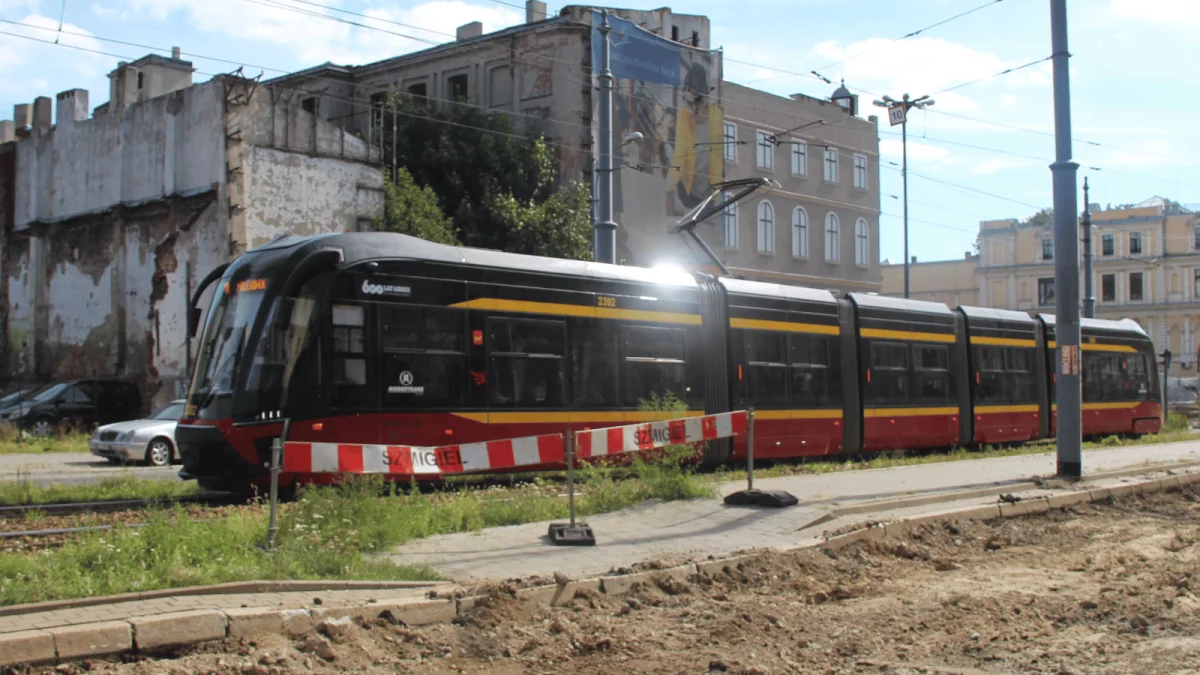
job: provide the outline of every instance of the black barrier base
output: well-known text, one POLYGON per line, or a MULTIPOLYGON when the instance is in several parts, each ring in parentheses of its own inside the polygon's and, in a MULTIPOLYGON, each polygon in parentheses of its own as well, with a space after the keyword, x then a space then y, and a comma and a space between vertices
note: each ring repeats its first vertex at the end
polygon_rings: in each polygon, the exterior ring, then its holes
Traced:
POLYGON ((573 524, 567 523, 552 523, 549 527, 549 538, 554 545, 575 546, 594 546, 596 542, 594 532, 589 525, 582 523, 573 524))
POLYGON ((754 489, 755 490, 743 490, 727 495, 724 500, 725 505, 752 505, 779 508, 791 506, 798 504, 798 498, 784 491, 774 490, 766 491, 754 489))

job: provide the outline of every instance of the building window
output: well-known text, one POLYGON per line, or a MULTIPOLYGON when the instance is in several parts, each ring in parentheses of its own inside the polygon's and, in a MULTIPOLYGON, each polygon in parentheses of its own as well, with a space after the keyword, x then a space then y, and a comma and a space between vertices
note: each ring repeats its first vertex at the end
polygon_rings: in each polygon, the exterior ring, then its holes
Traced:
POLYGON ((447 80, 448 86, 449 99, 453 101, 464 101, 468 99, 468 74, 460 74, 452 76, 447 80))
POLYGON ((856 153, 853 158, 854 164, 854 187, 857 189, 867 190, 868 186, 867 157, 856 153))
POLYGON ((383 110, 387 100, 387 92, 377 92, 369 97, 371 112, 371 118, 374 124, 379 124, 382 120, 383 110))
POLYGON ((411 98, 418 99, 418 102, 424 102, 428 95, 428 89, 426 83, 423 82, 411 85, 406 89, 411 98))
MULTIPOLYGON (((796 207, 793 212, 792 235, 792 253, 794 257, 805 258, 808 256, 808 230, 807 213, 802 207, 796 207)), ((1197 275, 1200 276, 1200 270, 1197 275)))
POLYGON ((773 170, 774 150, 771 133, 759 130, 756 135, 757 156, 756 165, 760 169, 773 170))
POLYGON ((137 72, 137 89, 142 89, 144 84, 144 72, 137 72))
POLYGON ((671 40, 678 42, 679 40, 679 26, 673 24, 671 31, 671 40))
POLYGON ((1129 275, 1129 300, 1132 302, 1139 302, 1144 300, 1144 294, 1143 281, 1144 277, 1142 272, 1131 272, 1129 275))
POLYGON ((1053 260, 1054 256, 1054 240, 1051 238, 1043 238, 1041 241, 1041 260, 1053 260))
POLYGON ((831 262, 838 262, 840 258, 839 235, 839 220, 835 213, 831 212, 827 214, 825 229, 825 260, 831 262))
POLYGON ((1200 267, 1194 271, 1194 289, 1193 300, 1200 299, 1200 267))
POLYGON ((764 201, 760 203, 758 211, 758 249, 759 253, 773 254, 774 250, 775 233, 774 226, 774 212, 772 204, 768 201, 764 201))
MULTIPOLYGON (((736 249, 738 246, 738 228, 737 203, 735 202, 726 206, 723 212, 724 246, 728 249, 736 249)), ((730 198, 728 193, 723 193, 723 200, 730 198)))
POLYGON ((301 106, 303 111, 308 113, 315 114, 316 110, 317 99, 314 97, 309 97, 301 100, 301 106))
POLYGON ((1200 251, 1200 228, 1194 229, 1193 238, 1193 250, 1200 251))
POLYGON ((855 224, 855 264, 859 266, 867 266, 869 258, 869 240, 868 225, 866 220, 859 218, 855 224))
POLYGON ((1040 278, 1038 281, 1038 299, 1039 305, 1044 306, 1054 305, 1055 299, 1055 280, 1052 278, 1040 278))
MULTIPOLYGON (((1101 276, 1101 302, 1116 302, 1115 274, 1105 274, 1101 276)), ((1200 281, 1200 275, 1197 280, 1200 281)))
POLYGON ((736 163, 738 153, 737 134, 737 126, 735 123, 724 123, 723 150, 725 160, 736 163))
POLYGON ((807 147, 806 143, 798 141, 791 141, 791 173, 795 176, 803 176, 807 175, 807 147))
POLYGON ((700 47, 700 37, 698 31, 692 31, 692 46, 698 48, 700 47))
POLYGON ((838 180, 838 149, 826 146, 824 153, 824 180, 835 184, 838 180))
POLYGON ((1102 256, 1113 256, 1115 253, 1115 237, 1111 234, 1104 234, 1101 239, 1102 249, 1102 256))
POLYGON ((1142 234, 1139 232, 1132 232, 1129 237, 1129 255, 1142 255, 1142 234))

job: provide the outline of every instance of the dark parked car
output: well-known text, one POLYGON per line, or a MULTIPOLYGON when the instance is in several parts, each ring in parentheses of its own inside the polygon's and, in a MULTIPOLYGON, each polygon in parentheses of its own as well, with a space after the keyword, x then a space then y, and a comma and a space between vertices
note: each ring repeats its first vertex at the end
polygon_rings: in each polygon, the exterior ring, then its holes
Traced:
POLYGON ((0 397, 0 411, 11 407, 27 399, 42 389, 44 385, 39 386, 28 386, 16 389, 6 393, 0 397))
POLYGON ((49 386, 27 399, 0 411, 0 419, 36 435, 46 434, 61 425, 87 427, 138 418, 141 414, 142 404, 140 392, 134 384, 118 380, 98 379, 82 379, 57 383, 49 386))

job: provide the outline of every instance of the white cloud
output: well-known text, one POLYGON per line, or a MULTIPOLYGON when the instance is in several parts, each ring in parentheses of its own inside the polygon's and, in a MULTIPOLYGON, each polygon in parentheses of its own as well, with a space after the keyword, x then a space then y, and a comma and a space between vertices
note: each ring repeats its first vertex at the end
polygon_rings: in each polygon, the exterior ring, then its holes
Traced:
POLYGON ((265 42, 292 50, 300 61, 314 64, 329 61, 344 64, 361 64, 418 50, 454 40, 455 27, 473 20, 482 21, 485 33, 523 22, 524 16, 514 8, 469 3, 459 0, 435 0, 406 9, 382 8, 366 10, 367 17, 350 15, 283 0, 274 0, 272 5, 250 3, 239 0, 129 0, 129 6, 136 13, 148 15, 164 22, 180 14, 195 30, 223 35, 238 40, 265 42), (397 25, 419 26, 425 30, 397 25))
POLYGON ((1002 105, 1007 106, 1012 106, 1016 103, 1018 99, 1015 95, 1007 93, 1000 93, 1000 101, 1002 105))
POLYGON ((1015 158, 996 158, 982 161, 974 165, 970 170, 971 175, 990 175, 1014 169, 1020 169, 1025 170, 1039 165, 1038 163, 1030 160, 1015 158))
POLYGON ((84 79, 93 78, 102 73, 111 58, 81 50, 103 51, 103 45, 82 28, 70 23, 63 23, 63 33, 58 33, 59 20, 37 14, 29 14, 14 24, 4 24, 3 31, 32 39, 4 36, 0 46, 0 91, 14 98, 29 98, 39 95, 51 95, 46 89, 48 85, 44 79, 30 78, 28 74, 18 75, 18 70, 35 63, 45 71, 72 71, 84 79), (63 50, 62 45, 81 48, 63 50), (56 38, 59 46, 50 45, 56 38))
MULTIPOLYGON (((910 161, 916 160, 927 162, 954 163, 950 151, 946 148, 924 144, 910 140, 907 145, 907 153, 910 161)), ((882 139, 880 143, 880 156, 901 157, 903 151, 901 139, 882 139)))
POLYGON ((90 8, 90 11, 95 15, 102 18, 111 18, 116 16, 122 12, 119 9, 102 5, 98 3, 93 3, 90 8))
POLYGON ((1129 19, 1180 27, 1189 24, 1200 24, 1200 4, 1194 0, 1111 0, 1109 8, 1110 12, 1120 19, 1129 19))
POLYGON ((1102 167, 1125 168, 1131 167, 1177 165, 1186 164, 1183 160, 1175 158, 1181 154, 1174 145, 1165 141, 1154 139, 1149 139, 1139 143, 1135 146, 1127 141, 1121 146, 1129 149, 1114 149, 1107 154, 1094 163, 1102 167))

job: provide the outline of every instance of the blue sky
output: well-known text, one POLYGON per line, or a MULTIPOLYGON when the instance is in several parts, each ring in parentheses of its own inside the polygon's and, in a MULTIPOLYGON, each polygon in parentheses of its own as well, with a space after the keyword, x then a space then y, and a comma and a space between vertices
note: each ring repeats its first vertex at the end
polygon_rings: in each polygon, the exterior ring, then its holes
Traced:
MULTIPOLYGON (((972 247, 979 220, 1027 216, 1052 202, 1049 164, 1054 154, 1051 69, 1049 61, 948 92, 942 90, 1050 56, 1048 0, 999 0, 973 13, 904 40, 895 38, 984 4, 987 0, 753 0, 737 3, 708 0, 676 0, 669 4, 675 12, 709 15, 714 45, 724 47, 726 78, 779 94, 830 95, 832 87, 813 77, 787 75, 771 68, 805 74, 814 69, 859 90, 864 111, 876 94, 935 94, 936 105, 928 112, 913 112, 909 125, 910 250, 921 260, 957 258, 972 247), (999 127, 984 122, 997 122, 1041 133, 999 127)), ((89 89, 93 107, 107 99, 107 77, 118 57, 138 58, 149 50, 112 40, 167 49, 177 44, 194 63, 200 80, 246 63, 246 73, 270 76, 324 62, 361 63, 451 40, 456 26, 479 19, 489 31, 524 21, 522 0, 431 1, 311 0, 405 24, 409 27, 349 17, 384 30, 359 28, 318 16, 335 14, 301 0, 0 0, 0 91, 0 118, 9 117, 12 105, 75 87, 89 89), (25 35, 60 44, 46 44, 1 33, 25 35), (61 46, 73 45, 110 54, 95 54, 61 46)), ((1076 159, 1092 187, 1092 202, 1119 204, 1161 195, 1186 203, 1200 202, 1200 133, 1192 120, 1200 95, 1195 86, 1194 64, 1200 63, 1200 45, 1191 38, 1200 27, 1200 0, 1070 0, 1071 87, 1076 159)), ((896 261, 902 257, 901 214, 900 144, 885 120, 881 122, 881 257, 896 261)))

